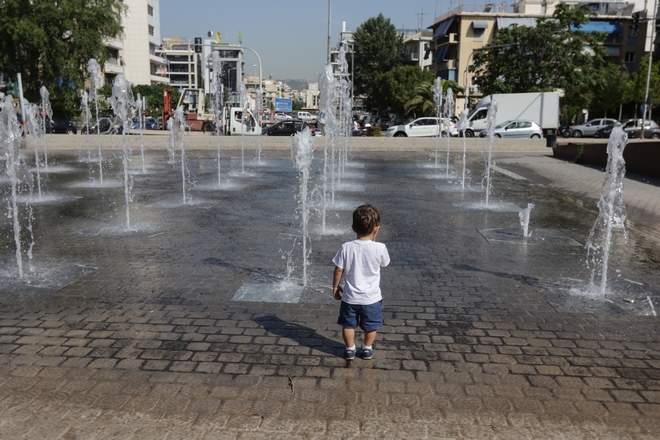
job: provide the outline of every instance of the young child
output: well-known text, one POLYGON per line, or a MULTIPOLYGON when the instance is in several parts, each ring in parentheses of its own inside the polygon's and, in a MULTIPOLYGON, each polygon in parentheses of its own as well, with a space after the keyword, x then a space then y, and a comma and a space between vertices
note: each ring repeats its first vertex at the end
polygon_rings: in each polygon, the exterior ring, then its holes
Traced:
POLYGON ((376 336, 377 330, 383 326, 382 313, 382 299, 380 285, 380 268, 385 267, 391 262, 386 246, 375 241, 380 227, 380 213, 372 206, 367 204, 358 207, 353 213, 352 229, 357 234, 357 239, 343 244, 333 259, 335 266, 333 281, 333 298, 341 301, 338 324, 342 326, 342 335, 346 346, 344 356, 348 360, 354 359, 356 352, 355 339, 355 329, 359 326, 364 332, 364 341, 361 351, 362 359, 371 359, 373 355, 373 346, 376 336), (343 274, 345 278, 344 290, 339 285, 343 274))

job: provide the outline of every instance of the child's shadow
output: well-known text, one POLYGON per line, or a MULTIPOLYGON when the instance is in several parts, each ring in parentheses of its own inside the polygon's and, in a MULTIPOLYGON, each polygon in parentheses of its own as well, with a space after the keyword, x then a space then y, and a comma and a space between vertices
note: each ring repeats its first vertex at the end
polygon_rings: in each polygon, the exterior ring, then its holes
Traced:
POLYGON ((319 334, 314 330, 298 324, 287 322, 273 315, 266 315, 253 319, 261 326, 270 333, 296 341, 299 345, 315 349, 333 355, 339 356, 342 354, 344 347, 343 343, 329 339, 319 334))

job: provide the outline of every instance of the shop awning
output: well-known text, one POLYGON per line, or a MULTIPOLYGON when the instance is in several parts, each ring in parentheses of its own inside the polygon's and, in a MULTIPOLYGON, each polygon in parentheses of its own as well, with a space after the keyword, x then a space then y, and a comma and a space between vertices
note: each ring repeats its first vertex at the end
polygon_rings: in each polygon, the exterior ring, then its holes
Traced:
POLYGON ((511 17, 497 17, 497 25, 498 29, 503 29, 508 27, 514 24, 519 26, 536 27, 536 19, 528 17, 515 18, 511 17))
POLYGON ((445 21, 440 24, 433 36, 433 39, 436 39, 446 35, 449 29, 453 22, 455 17, 451 17, 445 21))
POLYGON ((449 48, 449 45, 445 45, 436 49, 433 59, 433 63, 441 62, 444 60, 449 48))
POLYGON ((621 23, 617 21, 590 21, 577 28, 571 26, 572 31, 577 29, 587 33, 599 32, 603 32, 609 35, 612 34, 622 34, 622 30, 621 23))

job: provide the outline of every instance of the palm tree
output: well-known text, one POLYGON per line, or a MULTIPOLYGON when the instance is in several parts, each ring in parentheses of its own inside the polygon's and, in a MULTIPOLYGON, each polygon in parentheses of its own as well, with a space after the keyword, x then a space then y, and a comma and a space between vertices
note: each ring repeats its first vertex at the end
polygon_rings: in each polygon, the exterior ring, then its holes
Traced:
MULTIPOLYGON (((404 110, 407 116, 411 116, 416 119, 419 112, 420 117, 424 115, 436 115, 436 105, 434 101, 431 82, 425 81, 416 86, 412 93, 412 98, 407 101, 404 105, 404 110)), ((454 95, 464 92, 464 88, 459 86, 454 80, 442 80, 441 84, 444 91, 445 90, 452 89, 454 95)))

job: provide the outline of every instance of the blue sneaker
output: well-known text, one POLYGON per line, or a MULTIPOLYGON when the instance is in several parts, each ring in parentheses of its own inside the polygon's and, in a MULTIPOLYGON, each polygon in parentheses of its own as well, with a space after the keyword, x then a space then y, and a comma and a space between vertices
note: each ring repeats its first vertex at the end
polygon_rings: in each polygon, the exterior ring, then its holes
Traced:
POLYGON ((354 349, 345 349, 344 356, 345 359, 347 360, 351 360, 355 358, 356 350, 354 349))
POLYGON ((369 349, 363 348, 361 351, 362 358, 366 360, 368 360, 372 359, 373 353, 373 349, 369 349))

